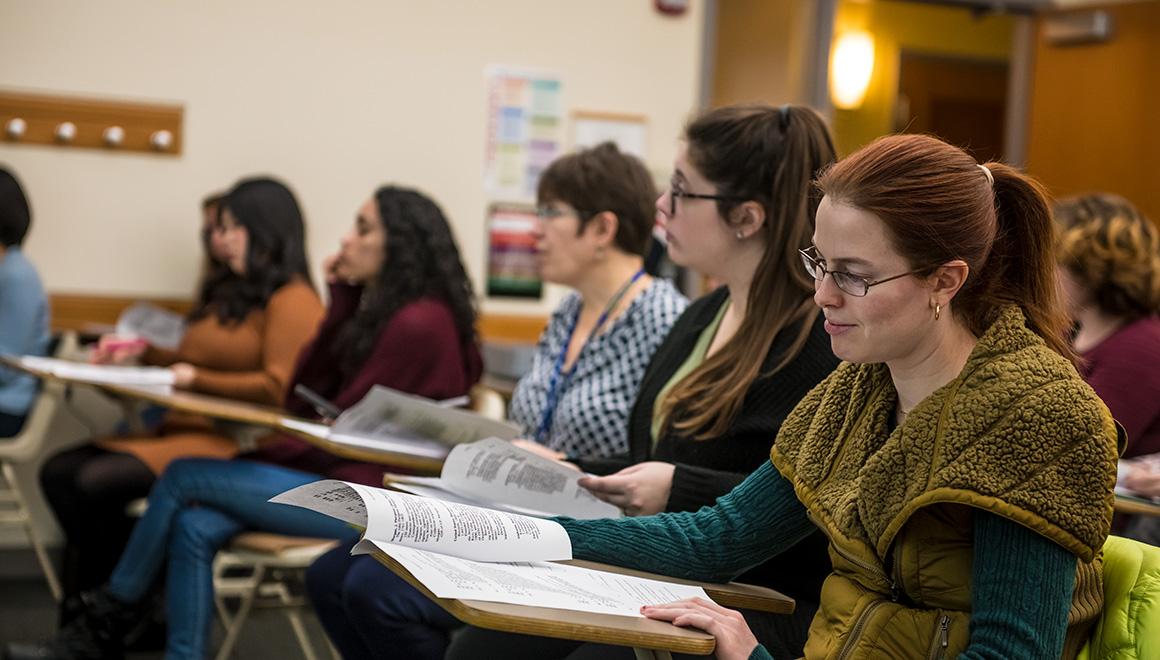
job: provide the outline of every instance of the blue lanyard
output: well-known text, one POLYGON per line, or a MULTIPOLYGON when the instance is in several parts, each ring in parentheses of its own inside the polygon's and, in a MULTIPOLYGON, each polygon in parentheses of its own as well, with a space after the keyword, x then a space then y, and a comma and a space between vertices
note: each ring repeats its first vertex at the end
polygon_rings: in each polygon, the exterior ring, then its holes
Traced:
POLYGON ((563 367, 565 358, 579 319, 580 309, 578 309, 570 324, 565 341, 555 361, 549 380, 542 417, 534 438, 539 444, 545 444, 549 433, 560 396, 567 387, 581 355, 591 341, 600 331, 611 313, 634 283, 646 273, 642 267, 618 291, 605 307, 571 367, 565 374, 563 367))

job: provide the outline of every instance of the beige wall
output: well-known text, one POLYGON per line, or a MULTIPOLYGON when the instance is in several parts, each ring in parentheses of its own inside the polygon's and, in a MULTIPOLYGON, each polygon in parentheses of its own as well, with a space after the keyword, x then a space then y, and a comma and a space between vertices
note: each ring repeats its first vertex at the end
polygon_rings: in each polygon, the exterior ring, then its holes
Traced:
MULTIPOLYGON (((27 247, 51 290, 111 294, 186 295, 192 287, 198 257, 195 228, 201 196, 249 173, 270 173, 288 181, 297 192, 307 216, 312 260, 316 264, 333 249, 361 202, 382 182, 415 185, 436 197, 451 218, 473 279, 480 285, 485 267, 483 214, 487 201, 482 185, 482 154, 485 126, 483 69, 490 64, 530 67, 560 74, 565 108, 641 114, 649 117, 649 165, 667 172, 681 125, 696 106, 701 58, 702 2, 681 17, 665 17, 644 0, 519 0, 402 2, 397 0, 321 3, 296 0, 175 1, 117 0, 89 4, 57 0, 0 0, 0 84, 3 88, 177 102, 185 105, 185 152, 179 159, 0 143, 0 160, 18 171, 34 204, 35 226, 27 247)), ((490 311, 538 311, 546 308, 486 302, 490 311)))

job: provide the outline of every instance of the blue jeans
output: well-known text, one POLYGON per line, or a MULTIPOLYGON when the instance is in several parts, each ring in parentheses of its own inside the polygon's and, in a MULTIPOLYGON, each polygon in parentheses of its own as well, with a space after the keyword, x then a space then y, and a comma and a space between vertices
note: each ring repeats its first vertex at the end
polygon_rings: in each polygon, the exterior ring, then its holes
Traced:
POLYGON ((369 555, 350 556, 352 542, 338 547, 319 558, 307 571, 306 586, 316 612, 328 635, 345 660, 442 660, 452 632, 463 624, 369 555))
POLYGON ((267 503, 268 498, 296 486, 319 480, 319 476, 271 465, 241 460, 186 459, 173 462, 152 489, 146 514, 134 527, 130 540, 111 577, 109 587, 113 597, 132 604, 144 599, 166 561, 168 632, 166 659, 205 658, 213 615, 212 561, 218 549, 236 534, 248 528, 290 535, 348 539, 356 537, 358 533, 341 521, 299 507, 267 503))

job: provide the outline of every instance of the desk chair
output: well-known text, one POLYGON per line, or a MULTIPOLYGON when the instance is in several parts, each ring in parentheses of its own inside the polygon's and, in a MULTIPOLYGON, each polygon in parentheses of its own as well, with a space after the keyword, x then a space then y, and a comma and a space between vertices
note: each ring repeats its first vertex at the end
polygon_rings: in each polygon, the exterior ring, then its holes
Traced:
POLYGON ((1079 653, 1078 660, 1118 660, 1160 658, 1160 548, 1121 537, 1109 536, 1103 549, 1104 608, 1089 641, 1079 653))
POLYGON ((217 660, 225 660, 230 657, 242 629, 254 606, 278 608, 286 615, 305 658, 313 660, 317 657, 301 616, 308 603, 300 589, 292 588, 294 584, 301 585, 303 572, 317 557, 333 548, 337 542, 333 540, 292 537, 260 532, 244 532, 231 540, 229 547, 216 555, 213 566, 215 606, 227 632, 216 656, 217 660), (225 600, 233 598, 240 600, 237 611, 231 614, 225 600))
MULTIPOLYGON (((24 495, 16 478, 14 464, 29 462, 39 457, 47 439, 47 434, 58 409, 65 396, 65 387, 63 383, 54 380, 40 382, 38 393, 19 434, 13 437, 0 440, 0 472, 4 478, 0 488, 0 525, 20 525, 28 538, 54 599, 59 602, 62 596, 62 589, 55 570, 47 554, 43 541, 36 532, 24 495)), ((74 353, 77 349, 77 337, 71 332, 54 339, 49 348, 49 355, 60 357, 74 353)))
MULTIPOLYGON (((226 660, 232 652, 242 628, 252 608, 256 606, 272 606, 283 610, 290 621, 306 660, 315 660, 314 650, 301 619, 301 610, 309 605, 302 595, 294 593, 292 585, 301 584, 301 575, 319 556, 334 547, 335 541, 312 539, 256 532, 245 532, 232 539, 228 547, 216 553, 213 570, 215 599, 219 616, 226 629, 226 635, 217 655, 217 660, 226 660), (237 612, 231 615, 225 601, 232 598, 241 600, 237 612)), ((505 420, 506 405, 499 392, 477 384, 470 392, 470 409, 491 419, 505 420)), ((331 651, 337 659, 338 653, 331 646, 331 651)))
POLYGON ((496 390, 481 384, 477 384, 471 388, 469 395, 470 401, 470 410, 490 419, 501 421, 506 420, 506 404, 502 395, 496 390))

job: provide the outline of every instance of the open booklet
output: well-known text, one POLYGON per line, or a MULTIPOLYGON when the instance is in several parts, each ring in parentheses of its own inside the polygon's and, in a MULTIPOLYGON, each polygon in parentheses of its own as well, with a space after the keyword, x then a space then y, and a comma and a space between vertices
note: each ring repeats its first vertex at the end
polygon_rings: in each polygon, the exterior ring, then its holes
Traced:
POLYGON ((341 413, 332 425, 289 419, 284 420, 285 427, 338 444, 372 451, 401 452, 423 457, 443 459, 454 445, 490 437, 512 440, 520 435, 520 429, 512 424, 491 419, 467 410, 451 408, 429 399, 408 394, 377 384, 355 405, 341 413))
POLYGON ((599 500, 578 483, 582 473, 553 460, 539 456, 498 438, 489 438, 479 441, 457 445, 447 455, 439 477, 387 474, 383 481, 390 487, 423 496, 539 517, 562 515, 583 519, 621 517, 621 511, 615 506, 599 500))
POLYGON ((171 311, 146 302, 136 302, 121 313, 116 322, 115 333, 119 336, 140 338, 157 347, 176 350, 187 329, 184 317, 171 311))
POLYGON ((556 522, 333 480, 323 480, 289 490, 269 500, 274 503, 294 505, 316 511, 365 529, 363 539, 354 548, 355 555, 380 551, 393 558, 437 597, 489 601, 639 617, 639 607, 693 597, 709 598, 702 588, 552 563, 572 557, 571 542, 565 530, 556 522))
POLYGON ((164 390, 172 387, 174 383, 174 375, 171 369, 159 367, 141 367, 98 365, 47 357, 23 356, 19 362, 27 368, 48 373, 63 379, 97 384, 122 385, 164 390))

